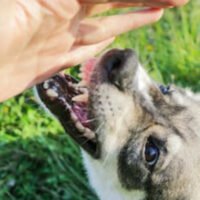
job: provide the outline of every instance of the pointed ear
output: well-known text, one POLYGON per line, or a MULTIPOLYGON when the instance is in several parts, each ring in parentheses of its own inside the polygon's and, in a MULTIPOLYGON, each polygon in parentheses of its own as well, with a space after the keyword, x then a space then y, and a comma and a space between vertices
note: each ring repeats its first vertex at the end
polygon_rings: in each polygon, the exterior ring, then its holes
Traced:
POLYGON ((60 122, 67 134, 71 136, 81 147, 93 157, 95 158, 99 158, 100 156, 100 150, 96 134, 95 134, 91 131, 85 132, 81 132, 77 127, 75 122, 73 121, 72 116, 72 112, 71 108, 66 99, 68 98, 66 89, 67 89, 65 81, 67 81, 62 77, 58 75, 48 80, 48 84, 43 83, 39 84, 35 87, 36 95, 37 96, 39 100, 41 105, 52 114, 60 122), (53 95, 48 95, 51 93, 53 95))

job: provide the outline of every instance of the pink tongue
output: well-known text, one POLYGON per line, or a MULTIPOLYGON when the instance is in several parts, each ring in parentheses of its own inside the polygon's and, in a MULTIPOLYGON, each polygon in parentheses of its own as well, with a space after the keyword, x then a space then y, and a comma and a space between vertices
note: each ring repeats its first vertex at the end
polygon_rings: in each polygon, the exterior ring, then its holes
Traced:
POLYGON ((91 58, 93 59, 90 59, 84 64, 83 65, 81 68, 82 74, 82 80, 86 82, 88 84, 90 81, 91 75, 94 69, 95 63, 96 65, 97 59, 95 58, 91 58))

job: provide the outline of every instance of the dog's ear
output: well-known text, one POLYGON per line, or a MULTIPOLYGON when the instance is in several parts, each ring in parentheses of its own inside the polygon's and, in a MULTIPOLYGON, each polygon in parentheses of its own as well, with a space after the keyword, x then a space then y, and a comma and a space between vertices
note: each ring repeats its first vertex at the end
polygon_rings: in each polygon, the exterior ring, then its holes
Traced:
POLYGON ((93 157, 95 158, 99 158, 100 154, 96 134, 91 131, 88 130, 84 132, 77 128, 78 125, 73 121, 72 111, 70 106, 66 100, 68 97, 67 98, 68 93, 66 90, 66 85, 65 81, 67 81, 62 77, 58 75, 48 80, 48 84, 44 82, 44 83, 39 84, 35 87, 36 95, 38 98, 41 105, 55 117, 57 118, 62 125, 66 132, 68 134, 86 151, 93 157))

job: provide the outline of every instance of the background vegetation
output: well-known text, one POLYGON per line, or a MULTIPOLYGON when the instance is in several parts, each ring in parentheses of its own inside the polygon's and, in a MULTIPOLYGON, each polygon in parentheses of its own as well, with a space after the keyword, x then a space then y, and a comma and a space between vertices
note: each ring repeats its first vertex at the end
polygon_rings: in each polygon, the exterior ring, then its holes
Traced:
MULTIPOLYGON (((71 141, 57 122, 46 114, 43 111, 37 104, 31 89, 23 94, 11 99, 0 105, 0 199, 5 200, 91 200, 97 199, 88 185, 85 173, 81 163, 81 159, 79 150, 75 144, 71 141)), ((115 47, 126 47, 136 49, 142 62, 157 80, 164 83, 175 83, 182 86, 190 87, 196 91, 200 90, 200 2, 196 1, 192 1, 186 6, 182 8, 168 10, 165 14, 164 18, 158 23, 126 34, 119 37, 113 45, 115 47)))

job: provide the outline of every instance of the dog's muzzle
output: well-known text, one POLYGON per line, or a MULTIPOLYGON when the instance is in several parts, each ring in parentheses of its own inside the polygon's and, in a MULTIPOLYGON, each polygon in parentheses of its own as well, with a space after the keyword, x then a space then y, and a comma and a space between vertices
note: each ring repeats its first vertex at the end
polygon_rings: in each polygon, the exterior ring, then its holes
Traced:
POLYGON ((130 49, 123 50, 113 49, 105 54, 98 60, 94 60, 87 63, 81 68, 82 79, 80 82, 69 75, 58 74, 39 84, 36 87, 37 92, 40 99, 45 106, 61 123, 69 135, 85 149, 89 153, 94 157, 98 158, 100 155, 98 140, 95 129, 92 125, 89 113, 90 101, 88 100, 90 95, 89 95, 96 86, 102 84, 109 84, 123 92, 130 91, 133 87, 140 87, 140 85, 144 86, 145 81, 141 80, 142 76, 147 79, 140 67, 136 54, 130 49), (142 81, 142 85, 138 83, 142 81))

